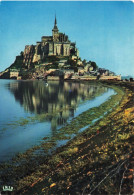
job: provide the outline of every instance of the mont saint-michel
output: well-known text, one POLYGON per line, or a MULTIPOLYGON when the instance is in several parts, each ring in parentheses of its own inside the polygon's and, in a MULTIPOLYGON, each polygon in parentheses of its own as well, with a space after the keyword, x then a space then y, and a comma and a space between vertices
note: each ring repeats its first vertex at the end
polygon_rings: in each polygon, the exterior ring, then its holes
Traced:
POLYGON ((64 33, 59 32, 56 16, 55 15, 54 26, 52 32, 52 36, 42 36, 40 41, 37 42, 36 45, 26 45, 24 51, 21 51, 19 56, 16 56, 15 62, 8 68, 4 71, 0 73, 0 78, 21 79, 51 79, 55 80, 64 79, 70 79, 74 80, 78 79, 95 80, 100 79, 105 80, 113 80, 111 79, 120 80, 122 76, 117 76, 111 71, 104 68, 99 68, 95 62, 83 60, 79 57, 79 52, 76 46, 76 43, 70 41, 68 36, 64 33))
MULTIPOLYGON (((35 63, 41 64, 42 62, 46 62, 48 57, 50 56, 50 61, 52 56, 66 57, 74 56, 75 59, 79 59, 78 53, 78 49, 76 48, 76 44, 70 41, 67 35, 64 34, 59 32, 57 25, 57 21, 55 16, 54 28, 52 30, 52 36, 44 36, 41 38, 41 42, 37 42, 37 44, 28 46, 30 45, 25 46, 23 61, 24 66, 28 68, 30 68, 31 65, 35 63)), ((48 64, 43 64, 46 65, 48 64)), ((69 58, 65 58, 67 59, 69 58)))
MULTIPOLYGON (((22 194, 29 195, 52 194, 56 195, 67 194, 73 195, 88 194, 96 195, 111 194, 132 194, 133 190, 133 136, 133 115, 134 111, 133 104, 134 95, 133 92, 134 84, 133 79, 121 81, 121 76, 116 76, 114 72, 104 68, 100 68, 96 62, 91 60, 81 59, 79 52, 81 52, 81 48, 78 49, 77 43, 70 40, 69 36, 59 31, 56 17, 55 17, 51 36, 43 36, 36 44, 24 46, 24 50, 16 57, 14 63, 4 71, 0 73, 0 167, 0 193, 5 194, 7 190, 12 195, 22 194)), ((31 35, 31 26, 30 28, 30 37, 31 35)))

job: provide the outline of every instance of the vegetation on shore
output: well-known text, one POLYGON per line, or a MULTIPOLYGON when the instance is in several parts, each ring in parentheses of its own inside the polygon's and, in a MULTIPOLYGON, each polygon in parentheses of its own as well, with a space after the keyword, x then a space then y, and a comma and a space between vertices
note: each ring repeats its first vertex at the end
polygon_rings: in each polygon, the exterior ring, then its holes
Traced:
MULTIPOLYGON (((92 126, 87 128, 86 130, 79 134, 65 146, 58 149, 52 155, 30 158, 30 154, 33 153, 33 149, 29 150, 24 154, 20 155, 14 159, 14 165, 3 165, 2 169, 4 169, 7 174, 5 180, 10 180, 12 176, 12 182, 15 182, 16 195, 22 193, 29 194, 74 194, 111 194, 109 193, 115 194, 123 192, 131 193, 132 187, 131 181, 132 181, 131 175, 132 157, 132 144, 133 134, 132 130, 133 120, 133 113, 134 111, 132 107, 133 103, 133 96, 132 91, 133 83, 125 83, 119 82, 114 84, 114 88, 118 93, 110 98, 112 99, 102 104, 99 108, 92 108, 94 109, 83 113, 75 119, 71 123, 64 127, 64 131, 67 127, 67 132, 73 132, 77 133, 79 129, 84 127, 89 124, 89 123, 94 114, 96 118, 109 110, 109 112, 92 126), (113 110, 110 109, 112 105, 116 105, 113 110), (118 86, 123 88, 123 92, 119 87, 118 86), (118 107, 116 104, 118 102, 118 107)), ((48 150, 51 146, 51 144, 55 144, 53 140, 48 146, 48 150)), ((1 176, 4 181, 4 175, 1 176)), ((39 149, 38 145, 35 149, 39 149)), ((63 131, 61 128, 60 133, 63 131)))

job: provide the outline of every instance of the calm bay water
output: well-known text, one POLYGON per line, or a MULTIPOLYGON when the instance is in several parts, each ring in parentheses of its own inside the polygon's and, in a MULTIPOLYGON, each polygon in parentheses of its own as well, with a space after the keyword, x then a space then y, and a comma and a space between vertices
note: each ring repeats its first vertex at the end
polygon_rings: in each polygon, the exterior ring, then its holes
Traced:
POLYGON ((54 137, 59 128, 60 128, 72 119, 90 108, 98 106, 104 102, 112 95, 115 93, 112 89, 93 83, 65 82, 49 81, 47 85, 42 81, 24 81, 4 80, 0 80, 0 145, 0 161, 5 161, 9 159, 19 152, 23 152, 31 147, 40 143, 44 137, 54 137))

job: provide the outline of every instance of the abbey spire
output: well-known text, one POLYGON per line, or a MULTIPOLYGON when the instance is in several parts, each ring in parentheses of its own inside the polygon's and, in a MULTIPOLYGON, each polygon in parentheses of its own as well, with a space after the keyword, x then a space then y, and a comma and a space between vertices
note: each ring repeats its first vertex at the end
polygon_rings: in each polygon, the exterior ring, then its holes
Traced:
POLYGON ((56 14, 55 17, 54 27, 52 31, 57 32, 59 31, 57 25, 57 23, 56 14))
POLYGON ((57 26, 57 22, 56 15, 55 16, 55 26, 57 26))

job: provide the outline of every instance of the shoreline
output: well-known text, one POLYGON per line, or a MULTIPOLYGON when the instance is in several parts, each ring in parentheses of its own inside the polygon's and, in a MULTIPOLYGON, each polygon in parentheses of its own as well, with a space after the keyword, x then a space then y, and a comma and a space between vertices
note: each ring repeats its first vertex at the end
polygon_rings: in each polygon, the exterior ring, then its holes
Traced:
MULTIPOLYGON (((16 191, 18 195, 23 192, 26 194, 39 194, 43 193, 48 194, 62 194, 60 193, 69 194, 80 194, 84 192, 91 193, 91 191, 98 193, 104 191, 103 187, 96 192, 97 188, 93 191, 92 186, 96 184, 100 180, 95 177, 100 177, 101 181, 102 176, 100 173, 106 165, 108 166, 107 171, 111 170, 110 166, 111 166, 110 162, 113 161, 112 165, 116 170, 116 165, 122 161, 124 167, 126 160, 124 163, 125 158, 125 154, 122 155, 123 150, 122 141, 124 144, 124 140, 130 139, 132 136, 130 132, 126 133, 127 129, 125 125, 124 131, 120 128, 124 125, 121 120, 123 117, 124 122, 128 121, 129 126, 131 126, 132 118, 130 115, 133 111, 131 108, 132 106, 132 88, 134 83, 114 82, 101 82, 109 86, 114 84, 121 87, 125 87, 126 94, 125 92, 123 99, 117 107, 112 112, 105 116, 94 125, 77 136, 66 145, 58 149, 50 156, 46 159, 46 163, 43 163, 38 169, 22 179, 17 183, 17 187, 16 191), (120 130, 117 136, 116 130, 117 126, 120 130), (93 184, 89 186, 89 180, 93 180, 93 184), (118 152, 117 151, 118 146, 120 148, 118 152), (115 149, 114 145, 118 144, 115 149), (113 139, 115 142, 115 144, 113 144, 113 139), (113 150, 110 149, 113 147, 113 150), (115 138, 118 140, 114 140, 115 138), (128 119, 127 114, 129 117, 128 119), (112 145, 109 144, 112 143, 112 145)), ((130 154, 129 160, 131 156, 131 148, 127 145, 125 150, 128 157, 128 150, 130 154)), ((109 188, 107 191, 104 192, 109 192, 109 188)))
MULTIPOLYGON (((91 94, 86 96, 83 101, 77 102, 77 105, 72 105, 57 109, 51 113, 43 113, 37 114, 23 118, 22 117, 15 120, 13 124, 13 126, 11 122, 10 126, 6 126, 8 131, 8 128, 16 133, 18 132, 20 126, 21 130, 20 135, 22 134, 24 138, 24 134, 22 130, 23 129, 25 129, 25 136, 27 140, 32 136, 28 137, 27 132, 31 130, 34 134, 35 130, 37 132, 38 128, 41 124, 41 129, 43 129, 46 120, 48 124, 50 118, 56 118, 58 117, 60 112, 65 112, 63 111, 69 112, 70 110, 74 110, 74 112, 73 117, 69 116, 66 122, 66 124, 67 124, 71 123, 71 121, 79 115, 86 111, 90 109, 93 110, 94 107, 98 107, 113 95, 115 95, 115 91, 112 89, 106 86, 99 84, 91 83, 90 81, 90 84, 83 82, 79 83, 73 82, 65 82, 64 81, 65 85, 70 86, 71 83, 82 89, 83 88, 79 86, 86 86, 86 88, 93 88, 96 86, 93 96, 91 96, 91 94)), ((50 152, 54 150, 62 145, 64 145, 71 139, 75 136, 74 134, 83 130, 77 128, 78 131, 74 130, 72 136, 71 131, 66 130, 64 133, 64 130, 57 130, 55 134, 51 136, 51 133, 46 135, 46 131, 50 129, 46 127, 44 132, 43 130, 42 136, 39 143, 39 141, 35 142, 32 145, 32 141, 29 141, 30 146, 28 147, 24 150, 22 150, 18 151, 16 155, 23 154, 34 146, 41 145, 42 142, 44 146, 43 148, 48 148, 48 144, 50 145, 51 142, 56 143, 55 144, 54 148, 52 147, 50 152)), ((0 158, 1 163, 7 162, 8 160, 12 160, 13 157, 15 157, 15 152, 14 154, 12 149, 12 153, 8 154, 5 160, 4 159, 1 154, 1 160, 0 158)), ((90 121, 89 120, 90 125, 103 116, 102 112, 98 118, 92 114, 90 121)), ((4 144, 6 142, 11 144, 9 144, 9 148, 11 146, 12 147, 12 141, 10 141, 10 137, 8 137, 4 143, 4 139, 2 143, 1 142, 2 149, 4 144)), ((65 124, 63 125, 57 126, 57 129, 61 129, 65 124)), ((13 144, 19 149, 19 147, 18 142, 13 144)), ((38 141, 38 134, 36 134, 35 137, 38 141)), ((25 141, 24 139, 23 145, 25 146, 25 141)), ((15 136, 13 140, 16 140, 15 136)), ((51 81, 50 84, 50 89, 51 87, 51 81)), ((6 150, 3 154, 5 155, 6 150)), ((40 84, 43 83, 42 80, 40 84)), ((21 143, 21 141, 23 140, 19 139, 21 143)), ((38 149, 38 151, 41 150, 42 149, 38 149)), ((2 150, 1 151, 0 155, 1 153, 2 155, 2 150)), ((44 152, 41 153, 44 155, 44 152)), ((36 153, 37 155, 37 151, 35 151, 36 153)), ((40 153, 39 151, 39 155, 41 155, 40 153)))

